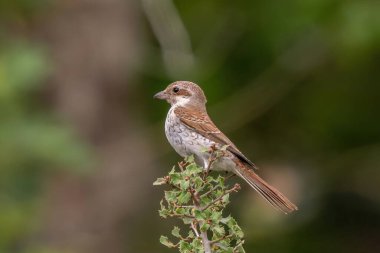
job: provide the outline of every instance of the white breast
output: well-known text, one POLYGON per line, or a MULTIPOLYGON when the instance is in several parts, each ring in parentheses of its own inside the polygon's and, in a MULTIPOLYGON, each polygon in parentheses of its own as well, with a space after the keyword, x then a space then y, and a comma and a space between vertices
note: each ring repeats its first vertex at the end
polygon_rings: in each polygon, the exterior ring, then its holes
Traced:
POLYGON ((165 124, 165 133, 168 140, 171 145, 175 150, 175 151, 183 157, 190 155, 191 155, 186 146, 186 139, 189 135, 188 133, 188 129, 182 124, 176 116, 174 112, 175 107, 171 107, 168 113, 165 124))
MULTIPOLYGON (((204 167, 208 167, 209 157, 209 153, 204 151, 216 143, 189 128, 181 122, 174 112, 175 106, 173 106, 168 112, 165 124, 165 133, 168 140, 171 145, 179 155, 183 157, 191 155, 194 155, 196 161, 199 165, 204 167)), ((234 165, 229 158, 220 158, 219 160, 212 169, 217 170, 231 170, 234 165)))

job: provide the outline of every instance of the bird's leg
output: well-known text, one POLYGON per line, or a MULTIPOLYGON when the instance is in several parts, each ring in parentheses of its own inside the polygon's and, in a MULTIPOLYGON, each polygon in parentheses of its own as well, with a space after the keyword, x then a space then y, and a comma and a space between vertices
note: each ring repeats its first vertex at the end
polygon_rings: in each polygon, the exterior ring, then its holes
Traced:
POLYGON ((180 161, 182 162, 178 162, 178 165, 181 171, 183 172, 184 171, 184 167, 185 169, 186 167, 189 163, 185 161, 180 161))
POLYGON ((214 163, 217 159, 221 156, 218 149, 215 144, 214 144, 210 146, 208 151, 207 152, 209 155, 207 159, 204 159, 204 170, 205 168, 204 178, 206 178, 214 163))
POLYGON ((210 169, 211 165, 210 167, 210 161, 208 160, 210 159, 204 161, 204 168, 206 173, 208 173, 210 169))
POLYGON ((205 159, 204 162, 204 171, 202 179, 204 180, 208 177, 209 171, 210 173, 211 164, 209 159, 205 159))
POLYGON ((210 170, 212 166, 212 165, 216 160, 218 158, 217 153, 218 150, 216 146, 215 145, 214 143, 212 146, 210 146, 208 153, 210 154, 208 158, 207 165, 207 170, 210 170))
POLYGON ((208 159, 204 159, 205 176, 207 176, 209 172, 210 171, 212 166, 216 159, 215 154, 214 156, 214 152, 210 152, 210 157, 209 155, 208 159))

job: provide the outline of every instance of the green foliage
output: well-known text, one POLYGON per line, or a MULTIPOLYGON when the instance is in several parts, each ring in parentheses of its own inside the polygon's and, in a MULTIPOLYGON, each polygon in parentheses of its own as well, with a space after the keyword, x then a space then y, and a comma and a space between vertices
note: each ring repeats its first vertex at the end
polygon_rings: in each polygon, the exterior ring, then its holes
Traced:
MULTIPOLYGON (((0 169, 0 252, 11 252, 13 248, 37 229, 41 197, 41 189, 45 181, 54 170, 69 168, 76 172, 85 172, 88 167, 90 155, 86 146, 78 141, 66 125, 60 123, 40 98, 39 94, 50 69, 49 60, 42 47, 20 40, 0 40, 0 169)), ((19 252, 24 252, 21 248, 19 252)))
MULTIPOLYGON (((178 169, 174 167, 167 176, 156 180, 152 185, 170 185, 170 190, 165 191, 164 199, 160 203, 161 207, 158 214, 163 218, 174 217, 181 219, 184 224, 189 227, 189 232, 181 232, 179 227, 174 227, 171 233, 175 240, 175 242, 166 236, 161 236, 160 241, 162 244, 170 248, 177 248, 181 253, 200 252, 205 252, 205 243, 209 244, 212 252, 245 252, 243 248, 243 232, 233 217, 223 215, 223 211, 229 202, 229 195, 233 192, 237 192, 241 187, 237 184, 231 187, 226 184, 228 177, 216 176, 212 176, 205 170, 195 164, 193 157, 189 157, 179 164, 178 169)), ((212 162, 219 156, 215 156, 212 162)))

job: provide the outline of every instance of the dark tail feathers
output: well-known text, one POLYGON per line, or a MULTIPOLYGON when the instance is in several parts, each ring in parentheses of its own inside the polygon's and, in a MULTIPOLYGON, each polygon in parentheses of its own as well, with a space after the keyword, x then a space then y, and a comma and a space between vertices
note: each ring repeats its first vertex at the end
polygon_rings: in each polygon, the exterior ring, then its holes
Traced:
POLYGON ((276 189, 270 185, 260 177, 251 169, 247 168, 243 165, 244 166, 237 166, 235 173, 243 179, 275 208, 287 214, 299 209, 295 205, 289 200, 280 192, 276 189))

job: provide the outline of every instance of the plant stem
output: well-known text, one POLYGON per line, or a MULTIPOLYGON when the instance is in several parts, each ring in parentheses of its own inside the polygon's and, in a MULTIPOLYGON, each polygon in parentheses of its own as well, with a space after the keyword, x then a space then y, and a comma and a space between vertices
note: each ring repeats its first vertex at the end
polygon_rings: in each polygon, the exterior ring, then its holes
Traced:
POLYGON ((207 205, 202 208, 199 209, 202 211, 203 211, 207 209, 208 208, 213 205, 220 200, 226 195, 232 192, 235 192, 240 189, 240 185, 238 184, 234 184, 236 185, 232 188, 226 191, 219 197, 214 200, 207 205))
POLYGON ((194 232, 197 237, 201 237, 200 236, 198 232, 195 224, 193 223, 195 222, 191 222, 191 228, 192 228, 194 232))
MULTIPOLYGON (((204 222, 198 221, 200 236, 201 237, 204 250, 205 253, 212 253, 211 248, 211 243, 207 235, 207 231, 202 231, 201 228, 202 227, 204 222)), ((190 192, 192 197, 193 203, 194 204, 196 209, 201 210, 202 210, 201 206, 200 206, 198 193, 195 193, 195 189, 193 188, 191 184, 190 185, 190 192)), ((195 228, 194 230, 197 235, 197 229, 195 228)))
MULTIPOLYGON (((201 236, 203 245, 205 252, 206 253, 211 253, 211 244, 207 236, 207 232, 206 231, 204 232, 201 231, 201 236)), ((202 225, 201 223, 200 225, 202 225)))

